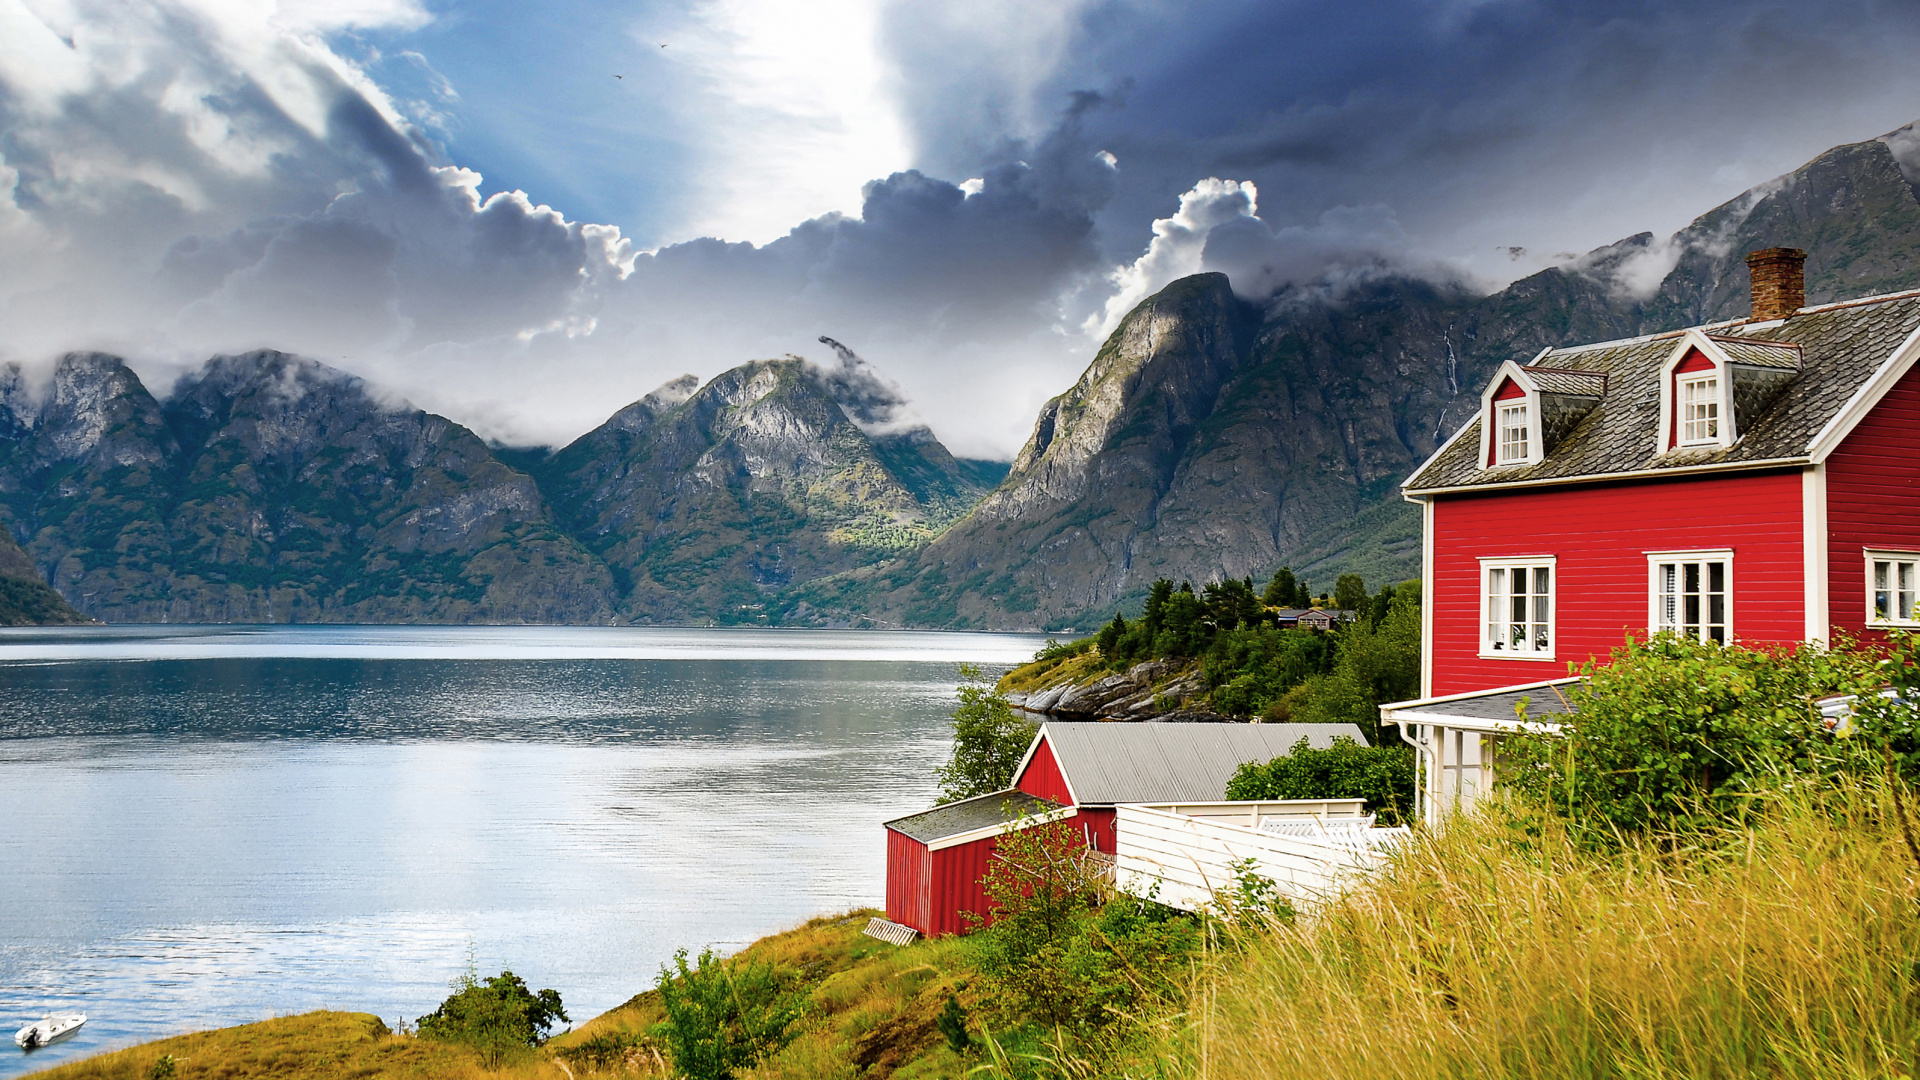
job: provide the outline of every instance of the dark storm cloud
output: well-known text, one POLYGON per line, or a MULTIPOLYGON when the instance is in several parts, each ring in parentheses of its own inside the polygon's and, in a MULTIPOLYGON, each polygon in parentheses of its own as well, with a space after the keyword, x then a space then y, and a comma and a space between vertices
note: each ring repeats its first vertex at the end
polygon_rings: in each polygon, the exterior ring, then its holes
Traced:
MULTIPOLYGON (((1307 0, 1291 3, 1132 8, 1099 2, 1081 6, 1062 35, 1073 58, 1029 88, 1035 100, 1070 101, 1083 89, 1126 86, 1125 105, 1076 115, 1085 138, 1119 157, 1119 187, 1098 218, 1108 256, 1128 260, 1147 242, 1146 223, 1171 213, 1176 197, 1204 176, 1255 181, 1274 226, 1307 225, 1335 206, 1387 205, 1417 243, 1437 249, 1514 242, 1542 251, 1594 246, 1642 229, 1668 227, 1837 143, 1871 137, 1920 116, 1920 69, 1909 60, 1920 37, 1920 5, 1851 0, 1804 4, 1493 2, 1307 0)), ((937 4, 914 2, 896 12, 889 41, 916 76, 915 117, 926 168, 958 174, 995 149, 992 136, 1019 109, 1003 84, 982 82, 979 59, 946 51, 925 32, 951 18, 937 4)))

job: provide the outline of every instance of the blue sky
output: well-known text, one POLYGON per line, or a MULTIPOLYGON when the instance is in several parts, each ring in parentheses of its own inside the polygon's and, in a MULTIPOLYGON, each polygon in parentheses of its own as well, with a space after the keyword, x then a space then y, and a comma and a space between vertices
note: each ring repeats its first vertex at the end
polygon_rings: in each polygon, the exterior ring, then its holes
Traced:
POLYGON ((1920 118, 1920 6, 1859 0, 1783 4, 1408 0, 1173 3, 1154 0, 836 0, 802 6, 766 0, 522 4, 404 0, 0 0, 0 357, 41 371, 64 348, 121 351, 158 385, 213 353, 268 345, 318 357, 509 443, 562 442, 682 371, 708 377, 754 356, 823 355, 822 333, 852 345, 958 453, 1009 456, 1041 403, 1070 383, 1126 307, 1178 275, 1219 268, 1254 302, 1285 288, 1389 272, 1442 278, 1484 290, 1644 229, 1661 233, 1836 144, 1876 137, 1920 118))

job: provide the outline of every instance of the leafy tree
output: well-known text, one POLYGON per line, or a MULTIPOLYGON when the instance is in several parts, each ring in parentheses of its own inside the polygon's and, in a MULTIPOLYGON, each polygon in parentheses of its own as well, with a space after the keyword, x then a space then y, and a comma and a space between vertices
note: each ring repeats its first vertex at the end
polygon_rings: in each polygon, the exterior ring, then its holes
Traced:
POLYGON ((434 1012, 417 1021, 420 1036, 443 1041, 466 1043, 475 1047, 489 1065, 497 1064, 509 1051, 535 1046, 544 1041, 555 1023, 568 1021, 559 993, 549 988, 533 993, 524 981, 509 970, 483 980, 477 978, 470 960, 468 970, 452 984, 453 992, 434 1012))
POLYGON ((1194 657, 1204 651, 1208 642, 1210 629, 1207 624, 1205 608, 1194 593, 1191 584, 1183 582, 1179 588, 1171 593, 1160 609, 1158 629, 1153 638, 1153 654, 1157 656, 1180 657, 1194 657))
POLYGON ((1371 597, 1367 592, 1363 577, 1357 574, 1343 574, 1338 577, 1333 596, 1333 606, 1339 609, 1356 611, 1362 618, 1368 614, 1371 597))
POLYGON ((1254 626, 1262 622, 1265 611, 1254 590, 1251 578, 1239 579, 1230 579, 1206 585, 1203 591, 1203 606, 1214 630, 1225 631, 1254 626))
POLYGON ((1295 603, 1296 595, 1299 586, 1294 574, 1289 567, 1281 567, 1274 575, 1267 585, 1261 599, 1267 607, 1285 608, 1301 606, 1295 603))
POLYGON ((977 665, 964 664, 958 669, 962 682, 956 691, 960 702, 953 715, 954 741, 949 761, 936 772, 944 803, 1002 790, 1011 785, 1014 772, 1038 729, 1036 725, 1019 717, 977 665))
POLYGON ((1391 826, 1411 821, 1415 805, 1414 761, 1411 748, 1401 745, 1362 746, 1348 738, 1340 737, 1328 749, 1313 749, 1303 737, 1287 755, 1263 764, 1250 762, 1240 766, 1226 788, 1225 798, 1233 800, 1364 798, 1383 823, 1391 826))
POLYGON ((686 949, 676 951, 672 967, 662 967, 657 987, 666 1019, 653 1030, 669 1046, 675 1071, 691 1080, 728 1080, 782 1047, 794 1036, 793 1026, 804 1012, 804 995, 789 988, 768 963, 723 962, 705 948, 690 966, 686 949))

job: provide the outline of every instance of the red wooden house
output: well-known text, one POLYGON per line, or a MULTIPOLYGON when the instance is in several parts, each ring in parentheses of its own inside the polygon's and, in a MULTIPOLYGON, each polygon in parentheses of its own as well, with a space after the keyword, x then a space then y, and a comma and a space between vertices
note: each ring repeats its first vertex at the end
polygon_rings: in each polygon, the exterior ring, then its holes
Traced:
POLYGON ((1052 722, 1042 725, 1015 773, 1014 787, 887 822, 887 918, 930 937, 972 930, 967 913, 987 914, 989 906, 980 882, 1000 836, 1027 823, 1070 819, 1078 826, 1089 848, 1109 854, 1115 852, 1114 809, 1124 803, 1197 803, 1218 801, 1241 763, 1270 761, 1288 754, 1301 739, 1322 750, 1342 736, 1366 746, 1366 737, 1353 724, 1204 724, 1052 722))
MULTIPOLYGON (((1481 411, 1411 476, 1403 491, 1424 513, 1423 700, 1383 708, 1422 749, 1429 792, 1440 800, 1472 796, 1446 777, 1483 776, 1477 737, 1501 726, 1478 696, 1566 677, 1570 664, 1607 656, 1627 633, 1670 632, 1721 642, 1828 642, 1839 634, 1869 641, 1894 627, 1919 627, 1915 603, 1920 561, 1920 291, 1803 308, 1803 252, 1778 248, 1752 254, 1754 305, 1751 318, 1622 341, 1555 349, 1500 366, 1483 390, 1481 411)), ((1528 696, 1537 710, 1558 695, 1542 685, 1528 696)))

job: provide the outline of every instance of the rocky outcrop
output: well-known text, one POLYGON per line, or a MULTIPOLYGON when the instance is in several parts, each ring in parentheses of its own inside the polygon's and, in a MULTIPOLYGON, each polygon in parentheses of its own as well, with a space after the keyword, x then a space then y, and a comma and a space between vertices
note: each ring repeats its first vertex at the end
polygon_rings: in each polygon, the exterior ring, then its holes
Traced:
POLYGON ((1808 303, 1920 286, 1920 200, 1885 141, 1843 146, 1714 210, 1664 242, 1639 235, 1485 297, 1436 282, 1384 277, 1350 287, 1336 297, 1287 293, 1256 313, 1237 302, 1221 275, 1201 275, 1173 283, 1127 316, 1073 389, 1044 408, 1005 485, 927 548, 842 589, 839 603, 906 624, 1015 629, 1088 628, 1139 598, 1154 579, 1262 578, 1288 563, 1325 588, 1339 572, 1358 571, 1376 583, 1418 574, 1418 511, 1399 500, 1396 485, 1477 409, 1480 386, 1502 360, 1526 360, 1547 346, 1603 340, 1745 315, 1749 304, 1745 252, 1778 245, 1806 249, 1808 303))
POLYGON ((1159 660, 1140 663, 1123 672, 1110 673, 1083 681, 1067 680, 1027 693, 1008 693, 1010 703, 1025 711, 1068 719, 1154 720, 1228 720, 1209 711, 1192 708, 1190 702, 1205 695, 1207 688, 1195 664, 1159 660))

